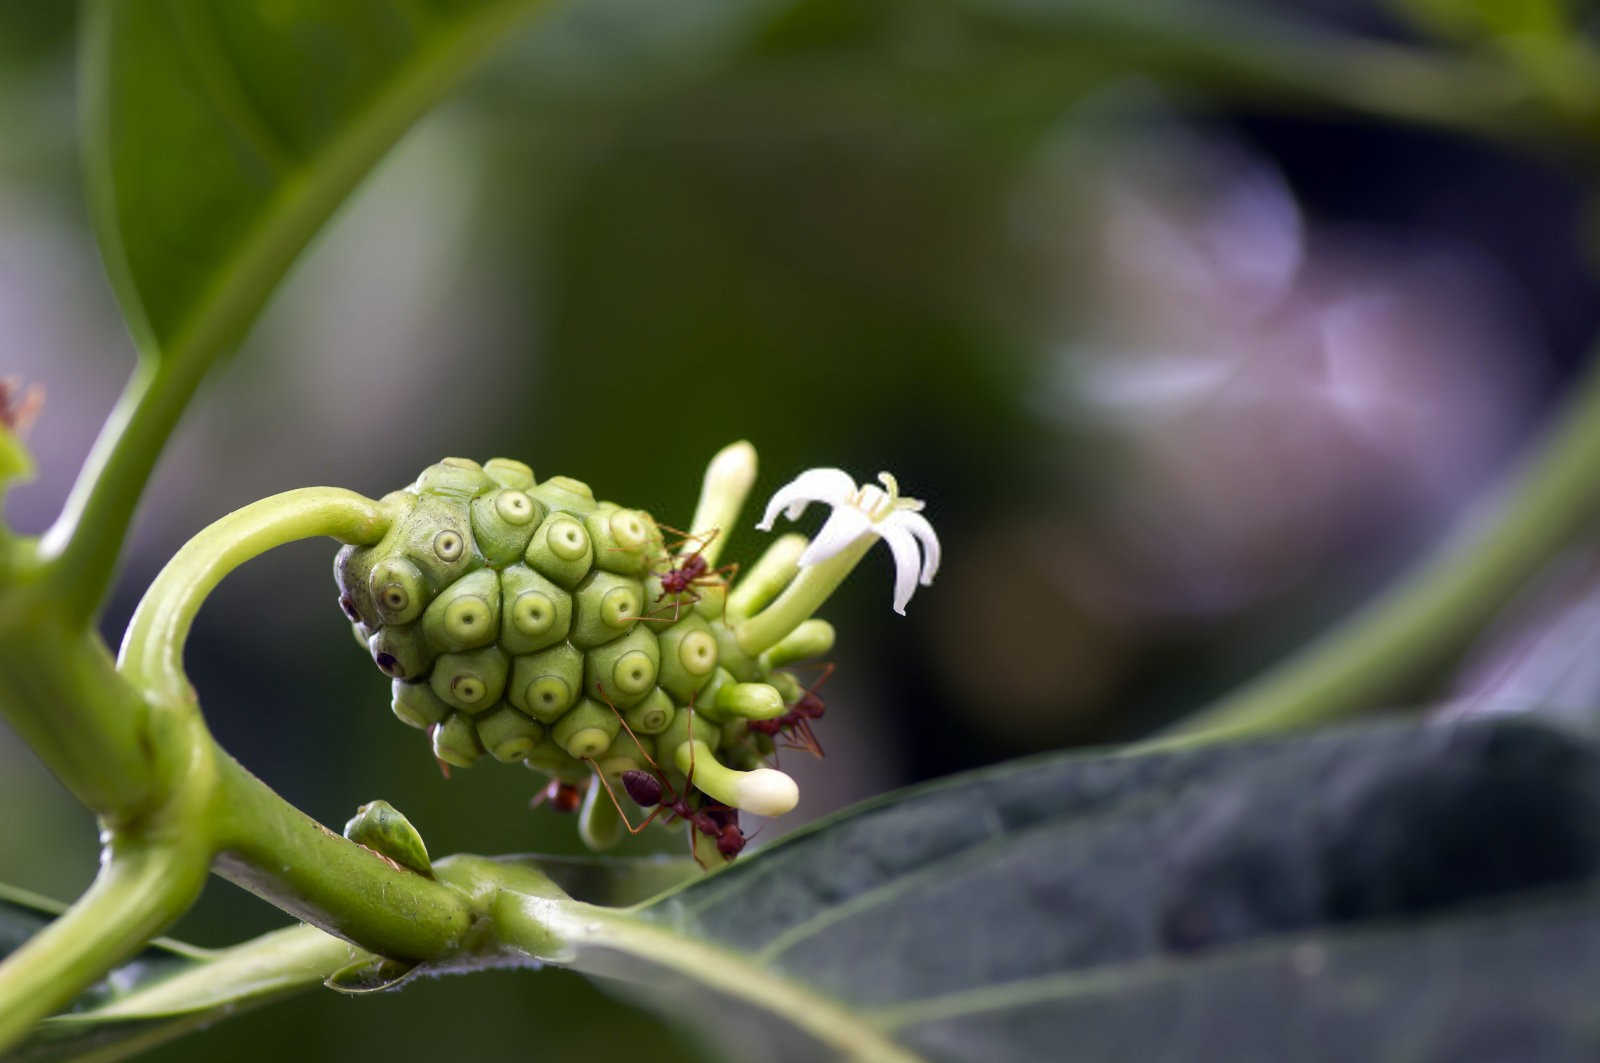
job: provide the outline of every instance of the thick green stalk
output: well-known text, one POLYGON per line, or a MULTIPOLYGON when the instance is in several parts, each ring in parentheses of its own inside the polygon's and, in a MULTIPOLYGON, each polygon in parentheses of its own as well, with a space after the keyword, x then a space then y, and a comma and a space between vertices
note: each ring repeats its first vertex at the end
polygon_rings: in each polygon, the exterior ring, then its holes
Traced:
POLYGON ((21 1039, 39 1020, 64 1006, 116 965, 131 956, 184 912, 198 895, 205 878, 205 860, 196 860, 192 842, 153 845, 136 842, 113 845, 99 875, 88 891, 58 919, 0 964, 0 1056, 21 1039))
POLYGON ((221 850, 215 869, 218 874, 295 916, 373 952, 403 960, 436 960, 450 956, 468 945, 475 918, 472 903, 463 893, 395 864, 323 827, 279 796, 225 753, 219 762, 221 820, 216 824, 221 850))
POLYGON ((1415 678, 1458 654, 1497 611, 1600 511, 1600 357, 1598 353, 1579 391, 1556 426, 1507 489, 1496 493, 1493 514, 1477 514, 1432 560, 1314 644, 1206 710, 1181 722, 1172 732, 1152 743, 1158 747, 1190 745, 1321 723, 1380 707, 1386 699, 1402 695, 1415 678))

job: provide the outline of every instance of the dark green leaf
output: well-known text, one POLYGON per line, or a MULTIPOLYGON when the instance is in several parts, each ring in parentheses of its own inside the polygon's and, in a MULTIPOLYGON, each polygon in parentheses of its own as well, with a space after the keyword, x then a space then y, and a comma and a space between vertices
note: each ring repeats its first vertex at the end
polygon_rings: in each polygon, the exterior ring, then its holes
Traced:
POLYGON ((627 977, 672 1014, 697 1016, 730 1038, 744 1058, 815 1055, 817 1042, 802 1030, 807 994, 829 1003, 865 1034, 885 1034, 914 1052, 947 1059, 1057 1058, 1069 1044, 1085 1058, 1333 1058, 1500 1059, 1515 1044, 1518 1058, 1589 1058, 1600 1046, 1585 987, 1600 969, 1600 753, 1586 741, 1521 720, 1444 725, 1390 724, 1269 742, 1140 756, 1053 756, 1005 766, 870 802, 664 898, 641 912, 648 924, 747 967, 748 992, 709 989, 691 975, 658 971, 659 952, 606 941, 578 965, 627 977))
POLYGON ((221 0, 102 0, 89 6, 85 49, 87 132, 91 186, 105 257, 141 346, 148 354, 207 362, 236 341, 305 243, 412 121, 449 89, 537 6, 537 0, 344 0, 280 3, 221 0))
MULTIPOLYGON (((113 1060, 128 1056, 241 1011, 317 985, 333 969, 363 954, 309 926, 296 926, 231 949, 207 950, 164 939, 155 941, 81 995, 67 1011, 46 1021, 8 1060, 36 1063, 61 1060, 113 1060)), ((27 892, 0 884, 0 958, 10 953, 50 922, 65 906, 27 892)))

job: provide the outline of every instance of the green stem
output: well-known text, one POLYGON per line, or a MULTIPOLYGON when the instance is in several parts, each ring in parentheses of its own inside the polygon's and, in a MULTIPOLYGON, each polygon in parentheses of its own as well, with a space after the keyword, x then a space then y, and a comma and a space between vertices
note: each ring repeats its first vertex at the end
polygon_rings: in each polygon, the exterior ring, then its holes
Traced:
POLYGON ((251 559, 275 547, 304 538, 329 536, 347 543, 370 544, 378 541, 388 528, 390 518, 380 504, 351 491, 325 487, 293 490, 254 503, 219 519, 188 542, 162 570, 141 601, 127 629, 119 657, 119 670, 139 687, 159 698, 192 698, 182 665, 183 648, 199 606, 226 574, 251 559))
POLYGON ((838 554, 800 571, 777 598, 753 617, 737 622, 734 632, 739 649, 753 658, 775 645, 810 617, 837 588, 878 540, 877 534, 865 533, 838 554))
POLYGON ((121 961, 133 954, 180 916, 198 895, 205 876, 204 860, 196 861, 192 844, 148 845, 136 843, 112 848, 111 855, 88 891, 58 919, 0 964, 0 1056, 21 1039, 36 1022, 67 1004, 121 961))
POLYGON ((401 867, 329 830, 290 804, 224 753, 218 765, 220 781, 219 805, 225 817, 216 825, 222 850, 214 868, 218 874, 293 915, 371 951, 396 959, 425 960, 446 958, 464 947, 475 922, 472 902, 459 891, 401 867))
POLYGON ((1600 358, 1598 354, 1570 407, 1523 470, 1496 499, 1495 513, 1486 524, 1475 520, 1430 562, 1306 649, 1155 741, 1155 747, 1183 746, 1320 723, 1367 711, 1402 693, 1416 676, 1451 659, 1600 509, 1600 358))

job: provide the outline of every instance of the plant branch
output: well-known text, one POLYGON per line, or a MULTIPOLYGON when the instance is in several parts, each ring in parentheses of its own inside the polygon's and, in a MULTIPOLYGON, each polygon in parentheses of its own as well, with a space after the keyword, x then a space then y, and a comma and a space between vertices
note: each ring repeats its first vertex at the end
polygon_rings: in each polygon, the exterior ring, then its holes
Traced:
POLYGON ((379 541, 391 522, 382 505, 354 492, 336 488, 308 488, 290 491, 255 502, 216 521, 190 540, 164 567, 139 604, 125 634, 117 668, 137 687, 158 698, 180 698, 192 696, 182 665, 182 653, 192 622, 202 602, 229 571, 275 547, 304 538, 330 536, 342 542, 367 545, 379 541))
POLYGON ((61 916, 0 965, 0 1056, 23 1037, 37 1021, 67 1004, 112 967, 136 952, 183 913, 198 895, 205 878, 205 859, 198 859, 192 842, 154 845, 135 843, 114 847, 90 889, 61 916))
POLYGON ((476 918, 472 901, 461 892, 395 864, 325 828, 278 795, 225 753, 219 761, 220 801, 225 817, 217 826, 222 851, 215 864, 216 873, 289 913, 372 952, 402 960, 436 960, 451 956, 469 945, 476 918))
POLYGON ((1475 513, 1453 540, 1416 572, 1306 649, 1155 741, 1156 748, 1191 745, 1329 721, 1378 707, 1385 699, 1402 694, 1411 679, 1453 657, 1556 552, 1577 536, 1600 508, 1600 353, 1598 349, 1576 396, 1525 467, 1493 501, 1493 513, 1475 513))

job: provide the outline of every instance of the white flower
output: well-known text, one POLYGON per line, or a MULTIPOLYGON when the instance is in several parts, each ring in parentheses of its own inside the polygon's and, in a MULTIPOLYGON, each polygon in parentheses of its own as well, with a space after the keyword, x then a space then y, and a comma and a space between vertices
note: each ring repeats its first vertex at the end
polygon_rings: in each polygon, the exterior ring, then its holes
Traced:
POLYGON ((889 544, 896 566, 894 610, 903 615, 918 582, 925 586, 930 585, 940 563, 940 543, 931 525, 921 513, 922 501, 899 497, 897 480, 887 472, 878 474, 883 488, 870 484, 858 485, 845 471, 835 468, 819 468, 806 471, 772 495, 758 529, 769 532, 780 509, 791 520, 797 520, 811 502, 825 502, 834 508, 830 517, 797 562, 804 568, 834 557, 866 533, 880 537, 889 544))

